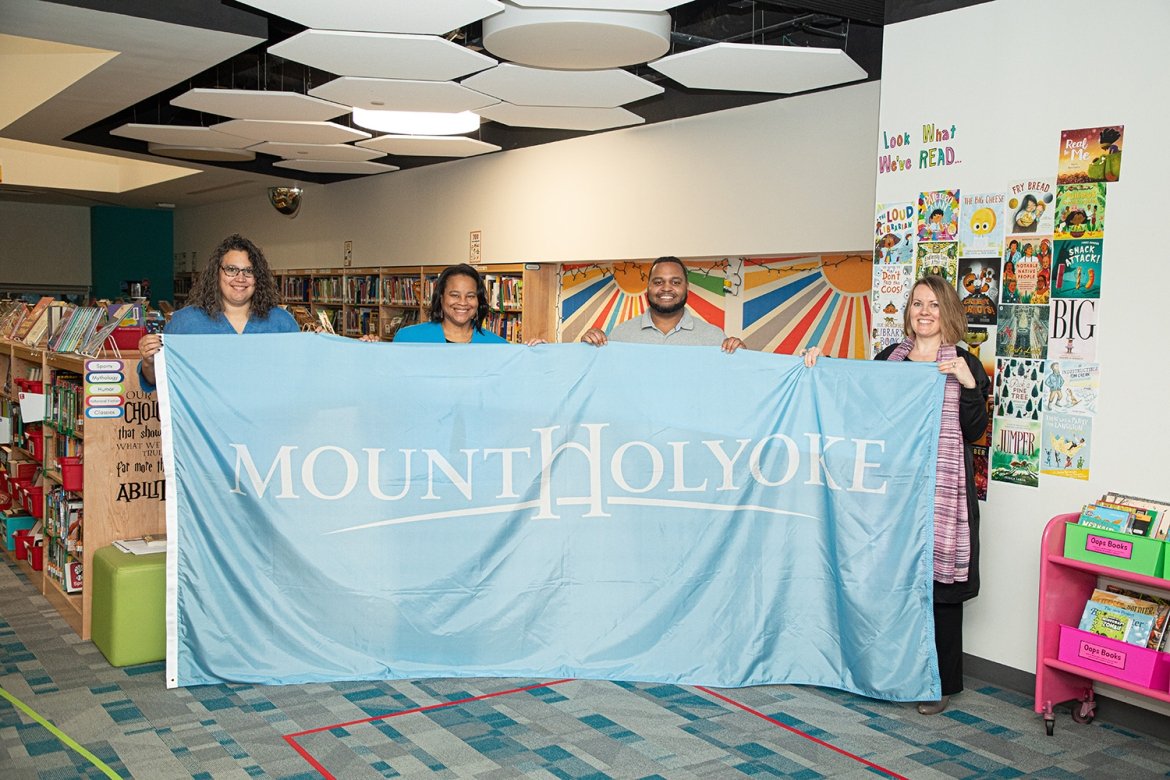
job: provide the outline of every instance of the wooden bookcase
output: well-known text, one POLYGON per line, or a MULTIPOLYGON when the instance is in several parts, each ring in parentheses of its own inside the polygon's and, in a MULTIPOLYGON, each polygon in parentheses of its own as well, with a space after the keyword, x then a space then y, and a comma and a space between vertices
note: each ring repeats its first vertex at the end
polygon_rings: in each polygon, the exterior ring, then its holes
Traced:
MULTIPOLYGON (((431 266, 392 266, 336 269, 285 269, 277 274, 282 304, 306 306, 314 316, 321 310, 327 311, 337 333, 353 337, 374 333, 384 340, 391 340, 399 328, 430 319, 429 305, 435 281, 445 265, 431 266)), ((516 343, 539 336, 550 340, 555 334, 556 266, 551 264, 484 265, 478 268, 488 288, 491 312, 484 326, 516 343)))
MULTIPOLYGON (((45 534, 42 571, 34 571, 28 561, 18 561, 21 569, 84 640, 90 636, 93 593, 92 565, 94 553, 116 540, 165 533, 164 488, 157 400, 139 389, 137 377, 138 354, 123 352, 121 357, 101 356, 99 366, 82 356, 41 351, 0 340, 0 373, 5 377, 4 392, 9 399, 16 399, 15 377, 40 376, 48 398, 54 398, 53 386, 60 405, 41 425, 45 441, 36 462, 42 467, 38 479, 44 490, 42 513, 45 534), (53 528, 49 512, 60 499, 81 504, 82 520, 72 534, 53 528), (118 417, 91 417, 86 384, 104 384, 120 400, 112 406, 118 417), (82 592, 68 593, 52 564, 60 561, 82 563, 82 592), (82 490, 65 491, 60 458, 71 454, 82 457, 82 490)), ((9 460, 34 460, 33 453, 21 446, 15 439, 3 446, 9 460)))

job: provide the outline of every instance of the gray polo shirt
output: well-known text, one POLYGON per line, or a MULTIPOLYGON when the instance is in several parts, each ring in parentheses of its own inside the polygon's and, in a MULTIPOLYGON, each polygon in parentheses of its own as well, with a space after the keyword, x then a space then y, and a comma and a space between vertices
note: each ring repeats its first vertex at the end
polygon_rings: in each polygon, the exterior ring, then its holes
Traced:
POLYGON ((688 346, 721 346, 727 336, 722 330, 693 316, 689 310, 684 310, 683 316, 674 329, 664 335, 652 322, 650 311, 646 310, 640 318, 631 319, 614 327, 608 339, 617 342, 663 345, 661 344, 688 346))

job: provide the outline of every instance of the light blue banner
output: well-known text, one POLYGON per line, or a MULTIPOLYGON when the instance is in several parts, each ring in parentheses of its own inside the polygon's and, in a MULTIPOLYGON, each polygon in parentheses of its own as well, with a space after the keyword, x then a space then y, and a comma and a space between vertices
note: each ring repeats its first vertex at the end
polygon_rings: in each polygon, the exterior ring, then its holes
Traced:
POLYGON ((168 683, 173 686, 229 681, 266 683, 469 676, 613 679, 732 686, 788 682, 829 686, 891 701, 940 698, 931 609, 932 506, 943 379, 933 366, 824 359, 812 370, 793 357, 709 348, 623 345, 465 346, 371 344, 333 337, 294 334, 248 337, 168 336, 160 385, 168 498, 168 683))

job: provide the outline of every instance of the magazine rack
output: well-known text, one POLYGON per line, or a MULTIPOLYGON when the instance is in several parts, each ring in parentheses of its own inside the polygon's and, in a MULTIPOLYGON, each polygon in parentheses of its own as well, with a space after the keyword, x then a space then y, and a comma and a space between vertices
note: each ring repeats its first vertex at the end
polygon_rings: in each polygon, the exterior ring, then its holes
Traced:
MULTIPOLYGON (((1063 626, 1067 650, 1070 630, 1078 626, 1084 606, 1097 586, 1100 576, 1142 587, 1164 591, 1170 588, 1170 580, 1065 557, 1065 539, 1066 525, 1077 521, 1079 514, 1056 515, 1046 524, 1041 543, 1035 697, 1035 712, 1043 714, 1047 735, 1052 736, 1055 725, 1054 706, 1070 700, 1073 720, 1080 723, 1090 723, 1096 715, 1094 683, 1099 682, 1170 704, 1170 689, 1163 683, 1154 687, 1091 667, 1062 660, 1060 651, 1063 626)), ((1155 674, 1164 674, 1170 655, 1128 645, 1127 649, 1151 664, 1155 674)))

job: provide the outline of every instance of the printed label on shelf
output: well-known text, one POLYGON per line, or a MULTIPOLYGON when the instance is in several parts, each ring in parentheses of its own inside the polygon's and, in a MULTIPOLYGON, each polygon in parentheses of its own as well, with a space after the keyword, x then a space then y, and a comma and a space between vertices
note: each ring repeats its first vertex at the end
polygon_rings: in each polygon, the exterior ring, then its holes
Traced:
POLYGON ((123 409, 118 405, 113 407, 95 407, 87 408, 85 413, 87 418, 115 418, 123 416, 123 409))
POLYGON ((105 383, 103 384, 90 384, 86 385, 86 390, 88 395, 120 395, 126 391, 123 384, 115 384, 105 383))
POLYGON ((1086 537, 1085 550, 1090 552, 1128 559, 1132 558, 1134 544, 1130 542, 1090 534, 1086 537))
POLYGON ((125 399, 121 396, 89 396, 86 400, 87 405, 91 407, 98 407, 121 406, 125 403, 125 399))
POLYGON ((86 382, 94 384, 115 383, 123 383, 126 377, 120 372, 94 372, 86 374, 86 382))
POLYGON ((111 371, 122 372, 124 367, 124 362, 120 360, 90 360, 85 362, 85 368, 86 372, 109 372, 111 371))
POLYGON ((1120 669, 1126 668, 1127 653, 1112 648, 1106 647, 1082 640, 1078 647, 1078 654, 1081 658, 1120 669))

